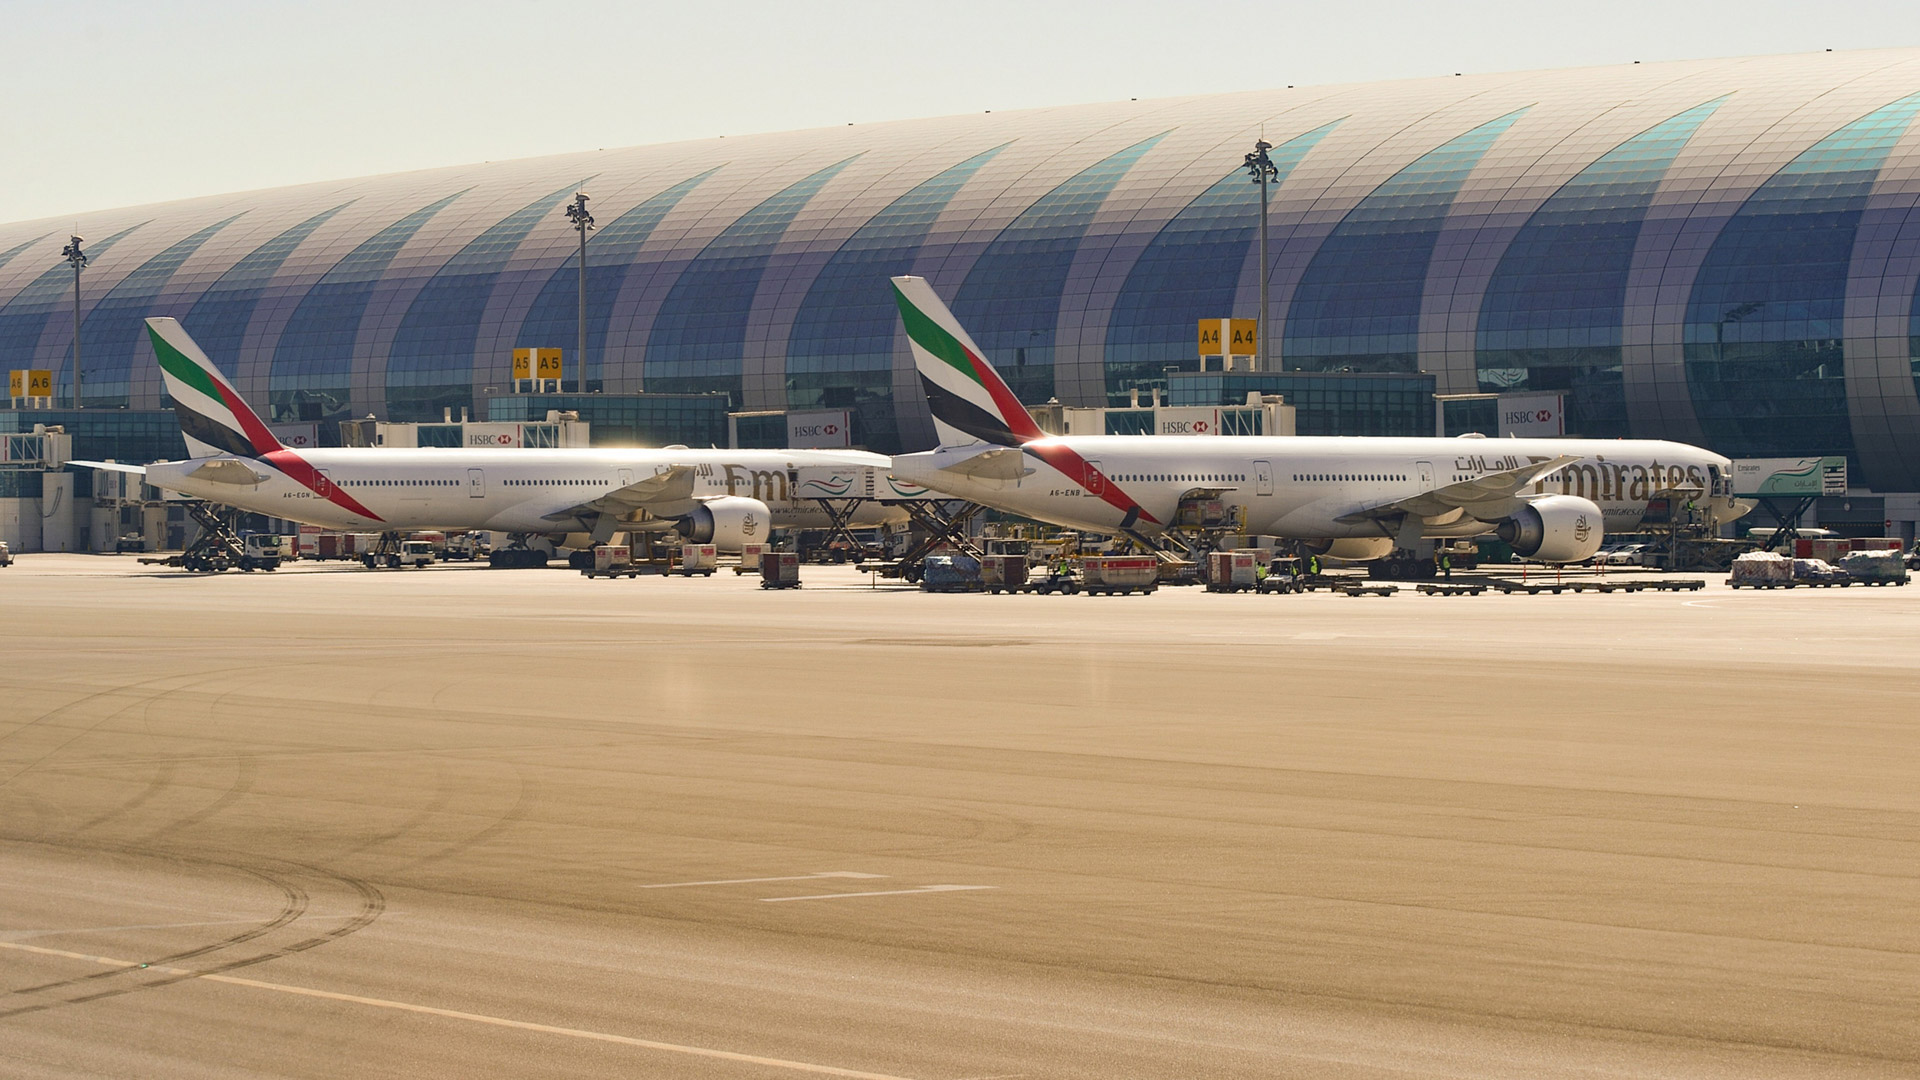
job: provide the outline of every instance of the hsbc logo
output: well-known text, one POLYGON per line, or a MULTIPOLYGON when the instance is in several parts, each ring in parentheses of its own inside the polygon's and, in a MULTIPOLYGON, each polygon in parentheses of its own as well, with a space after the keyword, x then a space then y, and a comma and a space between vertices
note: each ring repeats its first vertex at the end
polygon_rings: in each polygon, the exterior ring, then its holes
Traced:
POLYGON ((1507 425, 1522 426, 1549 423, 1553 421, 1555 415, 1551 409, 1523 409, 1507 411, 1504 415, 1504 421, 1507 425))

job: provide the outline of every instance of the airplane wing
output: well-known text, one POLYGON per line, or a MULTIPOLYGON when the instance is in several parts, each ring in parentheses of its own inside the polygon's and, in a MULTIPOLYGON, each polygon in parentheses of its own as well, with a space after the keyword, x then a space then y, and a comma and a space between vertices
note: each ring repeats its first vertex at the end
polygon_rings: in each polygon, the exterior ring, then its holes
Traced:
POLYGON ((144 476, 146 472, 145 466, 125 464, 124 463, 80 460, 70 460, 65 463, 70 466, 76 466, 108 471, 135 474, 144 476))
POLYGON ((1023 450, 1013 447, 993 447, 976 453, 948 455, 944 450, 936 454, 937 467, 942 470, 978 479, 1014 480, 1035 471, 1025 465, 1023 450), (941 460, 948 457, 957 459, 949 463, 941 460))
POLYGON ((545 515, 544 520, 562 522, 611 515, 617 518, 635 511, 666 504, 686 503, 692 500, 695 480, 695 468, 690 465, 673 465, 664 468, 652 476, 606 493, 594 499, 545 515))
POLYGON ((237 460, 231 459, 215 459, 204 464, 187 474, 189 478, 234 485, 253 485, 269 479, 269 474, 262 473, 237 460))
POLYGON ((1459 510, 1484 521, 1508 516, 1522 500, 1521 493, 1532 484, 1581 460, 1579 456, 1563 455, 1548 460, 1490 473, 1400 499, 1367 506, 1336 519, 1345 525, 1411 514, 1422 517, 1435 517, 1459 510))

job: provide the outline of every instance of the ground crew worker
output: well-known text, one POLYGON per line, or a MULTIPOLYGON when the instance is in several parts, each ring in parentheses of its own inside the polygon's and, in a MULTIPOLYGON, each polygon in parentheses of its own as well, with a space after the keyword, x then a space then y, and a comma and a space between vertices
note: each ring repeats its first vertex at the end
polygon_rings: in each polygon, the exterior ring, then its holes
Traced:
POLYGON ((1268 575, 1268 567, 1262 563, 1256 563, 1254 571, 1257 584, 1265 581, 1268 575))
POLYGON ((1318 576, 1321 571, 1321 567, 1319 559, 1317 555, 1310 555, 1307 565, 1307 571, 1309 576, 1318 576))
POLYGON ((1451 557, 1450 552, 1443 552, 1440 556, 1440 565, 1442 570, 1443 576, 1450 579, 1452 566, 1451 557))

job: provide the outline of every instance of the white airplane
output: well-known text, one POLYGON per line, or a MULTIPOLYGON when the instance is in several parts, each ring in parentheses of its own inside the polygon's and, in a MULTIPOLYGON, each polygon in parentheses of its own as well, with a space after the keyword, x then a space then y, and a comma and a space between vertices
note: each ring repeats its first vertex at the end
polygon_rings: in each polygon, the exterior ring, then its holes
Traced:
MULTIPOLYGON (((148 318, 150 336, 190 454, 189 460, 137 466, 92 461, 73 464, 141 473, 156 487, 266 515, 337 530, 396 533, 424 530, 490 530, 510 533, 531 555, 503 563, 537 563, 569 537, 602 544, 616 531, 661 531, 674 526, 689 540, 737 552, 744 543, 765 542, 771 528, 828 528, 831 516, 814 498, 844 497, 863 489, 868 470, 885 482, 889 460, 881 455, 851 450, 537 449, 286 448, 173 318, 148 318)), ((848 524, 861 528, 906 521, 904 510, 875 501, 860 502, 848 524)), ((895 484, 887 494, 910 499, 925 491, 895 484)))
POLYGON ((1496 533, 1524 557, 1555 563, 1579 562, 1595 554, 1607 532, 1636 528, 1655 497, 1689 501, 1704 522, 1732 521, 1749 508, 1732 497, 1731 460, 1697 447, 1665 441, 1631 440, 1331 437, 1049 436, 1042 431, 926 281, 916 277, 894 277, 895 295, 939 436, 938 449, 893 458, 894 477, 1036 520, 1103 534, 1163 532, 1176 522, 1183 502, 1219 500, 1244 514, 1244 532, 1292 538, 1333 557, 1380 562, 1374 572, 1383 577, 1431 576, 1432 541, 1496 533))

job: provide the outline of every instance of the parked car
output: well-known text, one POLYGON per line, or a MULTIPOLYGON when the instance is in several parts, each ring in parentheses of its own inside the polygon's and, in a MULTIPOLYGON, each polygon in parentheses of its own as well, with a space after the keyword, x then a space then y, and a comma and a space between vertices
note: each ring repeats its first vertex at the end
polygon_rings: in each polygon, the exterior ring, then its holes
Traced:
POLYGON ((14 560, 9 547, 4 541, 0 541, 0 567, 6 567, 11 565, 14 560))
POLYGON ((1643 565, 1642 556, 1649 546, 1644 543, 1629 543, 1601 551, 1595 556, 1594 561, 1597 565, 1614 566, 1636 566, 1643 565))
POLYGON ((116 543, 116 553, 144 553, 147 549, 145 537, 141 533, 131 532, 119 537, 116 543))

